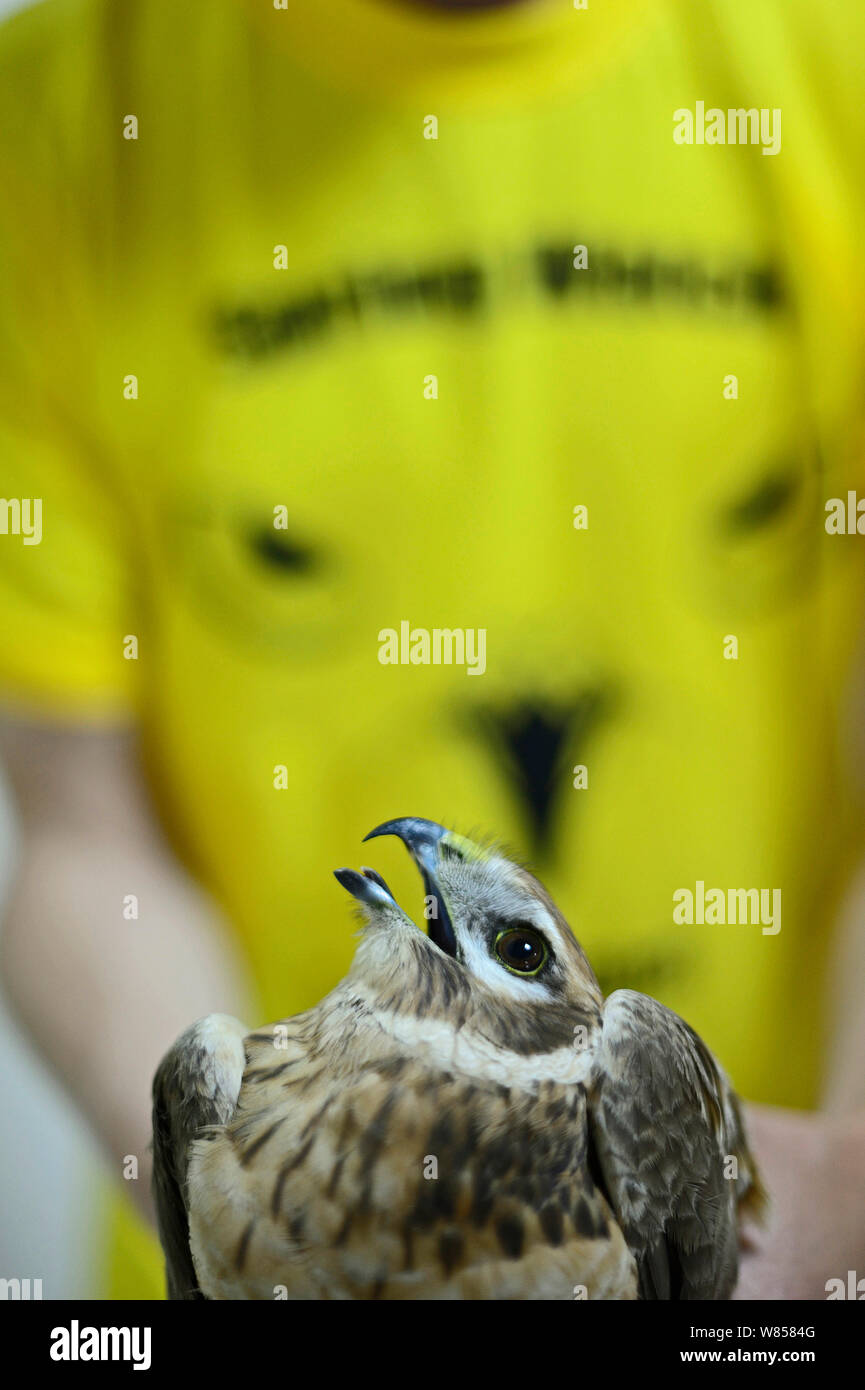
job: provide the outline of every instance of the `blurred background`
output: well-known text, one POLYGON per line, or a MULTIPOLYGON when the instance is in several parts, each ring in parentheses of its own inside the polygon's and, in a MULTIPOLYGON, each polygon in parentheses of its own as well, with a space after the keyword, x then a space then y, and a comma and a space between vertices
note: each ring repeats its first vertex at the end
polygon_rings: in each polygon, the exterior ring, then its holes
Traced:
MULTIPOLYGON (((861 69, 865 20, 850 0, 765 0, 599 5, 581 15, 565 0, 511 6, 470 20, 448 5, 334 0, 274 12, 269 0, 216 0, 181 8, 165 0, 50 0, 43 8, 0 0, 0 21, 25 8, 0 42, 0 261, 13 267, 0 301, 0 453, 6 494, 45 498, 45 547, 0 545, 0 703, 25 716, 13 739, 0 732, 21 816, 25 893, 15 895, 13 997, 114 1155, 113 1179, 81 1120, 0 1001, 0 1277, 41 1280, 44 1298, 163 1296, 161 1257, 144 1219, 150 1079, 159 1056, 191 1019, 218 1008, 258 1025, 312 1007, 350 965, 353 921, 332 869, 357 862, 369 827, 407 813, 494 835, 530 861, 575 928, 605 991, 624 986, 654 995, 698 1029, 749 1102, 808 1111, 822 1102, 831 1050, 858 1067, 862 972, 843 1018, 824 986, 841 893, 864 852, 862 799, 843 726, 842 703, 865 631, 865 551, 824 528, 824 500, 861 486, 865 300, 861 69), (784 112, 784 150, 681 148, 670 117, 707 99, 784 112), (673 893, 701 882, 783 892, 783 931, 766 936, 755 922, 684 926, 672 918, 673 893), (483 681, 454 666, 383 665, 380 634, 402 624, 490 633, 483 681), (142 1160, 140 1188, 118 1181, 128 1154, 142 1160), (241 958, 253 979, 248 1005, 237 997, 241 958), (576 239, 591 245, 590 276, 573 257, 576 239), (429 110, 442 122, 438 144, 424 134, 429 110), (743 660, 726 661, 726 634, 736 634, 743 660)), ((418 906, 418 882, 401 846, 383 844, 373 860, 404 904, 418 906)), ((0 895, 7 898, 17 843, 10 789, 0 786, 0 895)), ((778 1143, 779 1165, 811 1177, 796 1134, 778 1143)), ((855 1268, 860 1254, 835 1246, 829 1273, 855 1268)))
MULTIPOLYGON (((101 1163, 96 1146, 77 1111, 34 1053, 10 1014, 4 993, 0 992, 0 1110, 4 1117, 4 1141, 0 1148, 0 1277, 42 1278, 44 1298, 81 1298, 92 1290, 92 1270, 80 1257, 85 1231, 93 1216, 94 1179, 101 1163)), ((0 774, 0 894, 5 902, 14 850, 15 834, 8 790, 0 774)), ((0 0, 0 18, 27 6, 20 0, 0 0)))

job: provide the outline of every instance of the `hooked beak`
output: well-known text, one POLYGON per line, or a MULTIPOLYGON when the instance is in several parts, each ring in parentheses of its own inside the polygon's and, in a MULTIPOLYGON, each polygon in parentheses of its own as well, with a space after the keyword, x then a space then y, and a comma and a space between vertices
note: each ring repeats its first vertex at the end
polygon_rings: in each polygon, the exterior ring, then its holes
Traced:
MULTIPOLYGON (((428 937, 446 954, 455 958, 457 954, 457 945, 453 926, 436 877, 439 843, 447 832, 446 828, 432 821, 411 817, 391 820, 380 825, 364 837, 364 841, 386 835, 395 835, 404 842, 422 875, 426 897, 433 902, 432 914, 428 918, 428 937)), ((354 896, 371 905, 381 905, 387 899, 394 900, 382 877, 366 867, 361 875, 346 869, 336 871, 336 877, 354 896)))

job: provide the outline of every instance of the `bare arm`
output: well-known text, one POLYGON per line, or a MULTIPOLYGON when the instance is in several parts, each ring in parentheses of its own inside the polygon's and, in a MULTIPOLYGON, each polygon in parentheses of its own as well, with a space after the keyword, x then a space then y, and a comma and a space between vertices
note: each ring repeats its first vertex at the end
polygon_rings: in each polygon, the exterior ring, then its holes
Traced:
POLYGON ((247 1015, 246 975, 209 902, 183 872, 157 829, 138 768, 133 735, 8 724, 0 727, 0 744, 20 823, 20 852, 0 938, 0 974, 13 1007, 47 1060, 60 1075, 106 1145, 119 1177, 124 1155, 137 1155, 140 1179, 128 1186, 141 1208, 149 1212, 150 1085, 161 1055, 192 1020, 213 1010, 247 1015), (124 918, 124 899, 133 894, 138 898, 138 920, 124 918))
MULTIPOLYGON (((821 1111, 808 1113, 753 1106, 748 1109, 749 1134, 770 1195, 770 1213, 766 1231, 754 1234, 754 1250, 743 1258, 737 1299, 826 1299, 828 1279, 846 1280, 849 1269, 865 1275, 865 992, 865 872, 861 872, 847 896, 839 921, 829 993, 829 1018, 833 1024, 821 1111)), ((791 1021, 798 1005, 802 1026, 807 1026, 807 1001, 791 1001, 791 1021)))

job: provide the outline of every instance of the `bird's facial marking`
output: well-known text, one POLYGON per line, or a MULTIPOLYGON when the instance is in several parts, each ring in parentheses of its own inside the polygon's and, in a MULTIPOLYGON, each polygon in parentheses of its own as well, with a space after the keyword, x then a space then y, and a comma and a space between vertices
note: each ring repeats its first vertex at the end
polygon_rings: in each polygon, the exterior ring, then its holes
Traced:
POLYGON ((454 831, 447 831, 440 839, 438 845, 438 856, 440 861, 454 861, 464 864, 481 864, 489 862, 493 857, 487 848, 454 831))
POLYGON ((469 855, 446 855, 439 863, 436 876, 453 922, 457 945, 457 960, 477 979, 492 989, 527 1001, 532 997, 551 997, 567 988, 567 972, 560 964, 559 955, 567 959, 567 937, 575 950, 576 944, 566 923, 556 921, 544 902, 540 886, 530 876, 502 856, 486 850, 469 855))
POLYGON ((518 898, 505 905, 497 897, 494 901, 478 903, 464 912, 454 906, 459 942, 459 961, 476 985, 482 986, 487 994, 500 998, 506 996, 518 1000, 525 1006, 535 1003, 542 1007, 567 993, 568 980, 558 961, 554 946, 552 925, 537 904, 532 907, 518 898))

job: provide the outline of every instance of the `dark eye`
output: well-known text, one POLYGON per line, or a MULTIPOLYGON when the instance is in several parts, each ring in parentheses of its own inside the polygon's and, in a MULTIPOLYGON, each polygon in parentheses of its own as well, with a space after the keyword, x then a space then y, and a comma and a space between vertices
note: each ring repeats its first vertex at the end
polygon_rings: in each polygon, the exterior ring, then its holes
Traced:
POLYGON ((495 955, 506 968, 514 972, 525 975, 537 974, 547 959, 548 953, 544 938, 532 928, 522 926, 508 927, 500 932, 496 938, 494 946, 495 955))

